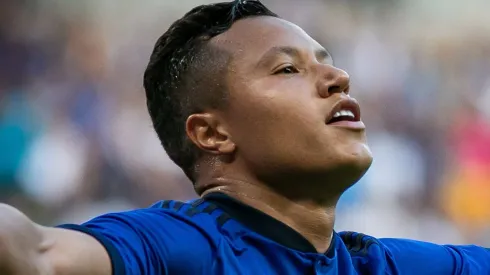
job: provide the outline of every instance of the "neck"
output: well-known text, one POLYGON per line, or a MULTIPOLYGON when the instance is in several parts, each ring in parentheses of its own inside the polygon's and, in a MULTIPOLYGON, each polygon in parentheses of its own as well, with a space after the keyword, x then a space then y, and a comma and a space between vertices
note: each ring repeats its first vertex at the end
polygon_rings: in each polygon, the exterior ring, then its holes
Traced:
POLYGON ((220 192, 228 195, 278 220, 292 228, 308 240, 316 249, 319 253, 323 253, 328 250, 331 242, 335 217, 335 207, 337 200, 324 200, 301 198, 292 198, 284 195, 262 184, 255 184, 251 182, 240 181, 221 178, 216 180, 211 184, 199 185, 208 187, 202 196, 212 192, 220 192))

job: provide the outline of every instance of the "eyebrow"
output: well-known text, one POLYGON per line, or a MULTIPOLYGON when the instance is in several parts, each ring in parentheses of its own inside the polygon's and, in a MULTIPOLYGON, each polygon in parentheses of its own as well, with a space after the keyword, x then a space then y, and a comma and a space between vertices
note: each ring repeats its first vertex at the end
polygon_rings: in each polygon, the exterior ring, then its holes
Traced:
MULTIPOLYGON (((265 63, 274 58, 281 55, 286 55, 294 59, 299 59, 301 55, 300 50, 296 48, 288 46, 275 46, 270 49, 264 54, 263 54, 258 63, 259 66, 264 63, 265 63)), ((317 60, 322 61, 328 59, 333 65, 333 59, 330 53, 325 49, 322 48, 315 50, 315 56, 317 60)))

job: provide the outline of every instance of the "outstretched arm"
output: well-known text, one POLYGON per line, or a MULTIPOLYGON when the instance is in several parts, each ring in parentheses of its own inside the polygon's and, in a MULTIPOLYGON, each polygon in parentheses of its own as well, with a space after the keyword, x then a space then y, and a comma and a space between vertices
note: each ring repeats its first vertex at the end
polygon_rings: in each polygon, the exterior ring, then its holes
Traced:
POLYGON ((490 274, 490 250, 482 247, 470 245, 465 246, 447 245, 438 245, 424 242, 401 239, 380 239, 387 249, 389 254, 395 262, 401 274, 456 274, 490 274))
POLYGON ((111 275, 111 262, 105 248, 91 236, 76 231, 54 228, 43 227, 34 223, 27 217, 16 209, 0 203, 0 274, 11 275, 56 275, 60 274, 67 275, 111 275))

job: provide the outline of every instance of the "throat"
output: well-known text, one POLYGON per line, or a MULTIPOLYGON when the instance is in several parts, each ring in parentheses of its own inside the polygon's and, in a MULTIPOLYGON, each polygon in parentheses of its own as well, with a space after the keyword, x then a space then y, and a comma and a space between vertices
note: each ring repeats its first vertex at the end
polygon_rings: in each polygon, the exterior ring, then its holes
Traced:
MULTIPOLYGON (((258 215, 268 216, 262 220, 262 224, 253 225, 252 227, 256 227, 256 231, 260 231, 264 232, 264 227, 274 227, 273 238, 283 235, 285 239, 291 239, 297 240, 298 246, 287 240, 284 241, 296 247, 292 248, 299 250, 307 250, 303 252, 310 252, 325 253, 330 247, 332 240, 335 217, 335 204, 329 206, 321 204, 313 200, 304 199, 298 200, 294 200, 277 193, 273 190, 265 186, 255 185, 248 183, 235 183, 229 185, 221 186, 209 189, 203 194, 204 197, 209 194, 218 193, 224 194, 249 207, 254 209, 258 215)), ((284 243, 280 240, 274 240, 276 241, 284 243)))
POLYGON ((330 247, 332 239, 335 216, 335 211, 334 207, 325 209, 312 210, 305 207, 300 207, 296 210, 291 208, 292 211, 284 213, 279 213, 278 217, 283 219, 287 225, 304 237, 315 249, 316 252, 321 253, 327 252, 330 247))

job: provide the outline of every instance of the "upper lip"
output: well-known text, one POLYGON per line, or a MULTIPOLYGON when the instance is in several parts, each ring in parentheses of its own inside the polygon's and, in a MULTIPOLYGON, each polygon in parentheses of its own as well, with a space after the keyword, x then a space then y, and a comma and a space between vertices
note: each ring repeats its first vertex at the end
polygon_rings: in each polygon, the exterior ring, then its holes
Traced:
POLYGON ((360 115, 361 117, 359 103, 353 98, 344 98, 336 102, 326 118, 326 123, 328 124, 332 119, 335 114, 336 113, 342 110, 347 110, 351 111, 354 115, 354 121, 360 121, 360 115))

